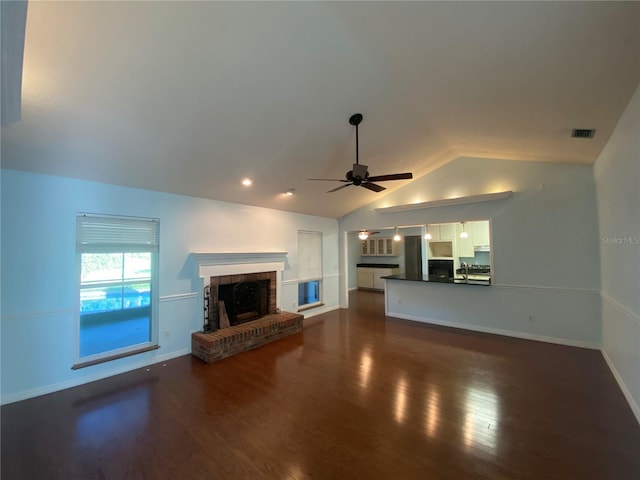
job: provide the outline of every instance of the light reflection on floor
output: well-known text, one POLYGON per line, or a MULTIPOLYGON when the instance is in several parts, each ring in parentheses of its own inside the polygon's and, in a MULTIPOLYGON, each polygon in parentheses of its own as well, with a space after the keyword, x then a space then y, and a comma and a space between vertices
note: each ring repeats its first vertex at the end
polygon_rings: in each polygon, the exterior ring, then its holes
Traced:
POLYGON ((406 378, 403 376, 398 379, 396 384, 395 403, 393 411, 397 422, 402 424, 405 420, 408 406, 407 403, 408 399, 407 392, 408 384, 406 378))
POLYGON ((359 373, 360 379, 360 386, 362 390, 366 389, 369 383, 370 376, 372 367, 372 359, 370 349, 366 349, 362 351, 361 357, 359 373))
POLYGON ((471 386, 466 390, 465 403, 465 413, 462 434, 464 444, 468 450, 479 448, 488 453, 497 454, 498 446, 498 424, 500 412, 499 403, 499 399, 494 391, 486 387, 477 387, 471 386))
POLYGON ((440 394, 436 387, 430 385, 425 401, 425 431, 428 437, 434 438, 437 432, 437 427, 439 422, 440 410, 440 394))

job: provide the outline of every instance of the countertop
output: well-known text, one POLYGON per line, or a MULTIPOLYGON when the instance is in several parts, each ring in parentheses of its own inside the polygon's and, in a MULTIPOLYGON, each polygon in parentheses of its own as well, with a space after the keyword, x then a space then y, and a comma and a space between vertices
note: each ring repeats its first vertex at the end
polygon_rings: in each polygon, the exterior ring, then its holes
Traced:
MULTIPOLYGON (((429 283, 439 283, 461 285, 479 285, 488 286, 492 283, 489 275, 481 276, 485 278, 471 278, 467 280, 456 277, 447 281, 429 280, 428 276, 422 276, 402 274, 392 275, 383 277, 381 278, 391 280, 415 281, 429 283)), ((482 277, 479 275, 474 275, 471 277, 482 277)))
POLYGON ((356 267, 372 268, 399 268, 399 264, 381 263, 360 263, 356 265, 358 266, 356 267))

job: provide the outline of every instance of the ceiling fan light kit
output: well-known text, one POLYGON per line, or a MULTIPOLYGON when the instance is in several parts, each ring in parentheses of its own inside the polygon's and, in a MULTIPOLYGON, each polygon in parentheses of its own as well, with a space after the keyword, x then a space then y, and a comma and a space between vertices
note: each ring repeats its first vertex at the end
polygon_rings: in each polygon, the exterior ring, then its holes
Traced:
POLYGON ((352 164, 352 169, 345 174, 345 179, 334 179, 312 178, 307 180, 322 181, 331 181, 340 182, 345 183, 326 192, 332 193, 352 185, 363 187, 374 192, 379 192, 385 190, 385 187, 379 185, 373 182, 412 179, 413 177, 411 172, 374 176, 370 176, 368 170, 368 166, 359 164, 359 148, 358 127, 363 119, 363 115, 359 113, 355 113, 349 119, 349 123, 356 127, 356 163, 352 164))

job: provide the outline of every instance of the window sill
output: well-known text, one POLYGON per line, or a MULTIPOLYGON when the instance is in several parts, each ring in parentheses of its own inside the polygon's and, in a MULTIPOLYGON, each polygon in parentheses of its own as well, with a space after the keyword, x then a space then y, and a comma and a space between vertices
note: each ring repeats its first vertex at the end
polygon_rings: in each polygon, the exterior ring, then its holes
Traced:
POLYGON ((155 350, 160 348, 159 345, 153 345, 123 353, 113 355, 85 362, 74 364, 70 369, 75 370, 87 367, 130 356, 149 351, 155 350))
POLYGON ((321 303, 316 303, 308 305, 298 308, 297 312, 301 312, 315 308, 319 307, 324 306, 324 303, 320 302, 321 303))

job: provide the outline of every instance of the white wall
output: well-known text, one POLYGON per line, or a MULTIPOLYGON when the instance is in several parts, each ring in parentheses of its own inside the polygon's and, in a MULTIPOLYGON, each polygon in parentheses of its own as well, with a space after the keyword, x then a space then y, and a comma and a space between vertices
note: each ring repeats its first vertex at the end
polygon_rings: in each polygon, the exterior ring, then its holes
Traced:
POLYGON ((346 230, 491 219, 493 258, 493 287, 482 287, 391 281, 387 286, 390 301, 387 306, 389 315, 421 321, 447 324, 478 330, 505 333, 516 336, 543 339, 560 343, 598 348, 601 340, 598 230, 593 172, 591 166, 522 161, 510 161, 475 158, 459 158, 454 161, 340 220, 340 230, 346 230), (391 213, 376 213, 373 208, 486 193, 513 189, 514 195, 507 200, 391 213))
POLYGON ((347 271, 348 285, 348 289, 352 290, 357 288, 357 269, 356 265, 359 263, 363 263, 361 253, 361 240, 358 238, 357 233, 351 232, 347 234, 347 250, 348 266, 347 271))
POLYGON ((338 227, 336 220, 254 207, 49 176, 2 170, 1 186, 2 238, 1 318, 2 404, 76 385, 189 353, 191 332, 202 328, 201 286, 195 263, 188 256, 192 252, 253 251, 288 251, 281 295, 281 306, 286 310, 293 309, 297 301, 296 266, 297 230, 321 231, 323 235, 324 311, 339 308, 338 227), (75 248, 75 218, 77 212, 152 217, 160 218, 160 294, 159 313, 160 349, 78 370, 70 370, 74 360, 79 278, 75 248), (169 331, 169 338, 164 338, 164 331, 169 331))
POLYGON ((640 91, 639 87, 596 163, 594 169, 597 190, 602 280, 602 309, 603 351, 608 362, 640 423, 640 91))

